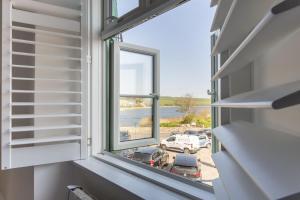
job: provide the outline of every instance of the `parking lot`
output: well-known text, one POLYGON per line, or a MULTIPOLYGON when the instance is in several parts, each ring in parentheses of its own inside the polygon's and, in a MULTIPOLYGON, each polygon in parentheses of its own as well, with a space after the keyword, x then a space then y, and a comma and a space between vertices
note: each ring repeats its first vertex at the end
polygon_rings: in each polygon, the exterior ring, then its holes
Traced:
MULTIPOLYGON (((211 185, 213 180, 219 177, 219 176, 218 172, 211 157, 211 145, 207 146, 209 147, 204 147, 199 149, 196 153, 194 153, 190 154, 194 156, 197 157, 195 158, 200 160, 201 177, 201 181, 207 184, 211 185)), ((171 136, 173 132, 178 132, 182 133, 186 131, 187 130, 192 130, 199 131, 202 129, 196 128, 193 129, 189 128, 184 128, 180 127, 182 128, 161 128, 161 132, 160 137, 161 141, 171 136)), ((162 169, 169 172, 171 168, 174 161, 174 159, 178 153, 183 153, 181 152, 175 151, 167 149, 166 152, 167 152, 169 156, 168 165, 163 167, 162 169)), ((123 156, 127 157, 135 151, 134 149, 130 150, 131 151, 126 150, 121 153, 122 155, 123 156)), ((154 145, 151 147, 156 147, 160 148, 160 145, 154 145)))
MULTIPOLYGON (((215 166, 211 157, 211 149, 209 148, 202 148, 195 154, 191 154, 194 155, 200 159, 200 164, 202 176, 202 181, 204 181, 206 183, 211 185, 211 181, 214 179, 218 178, 218 172, 215 166)), ((167 151, 170 157, 169 158, 169 166, 163 169, 169 171, 172 163, 173 163, 174 159, 172 158, 175 157, 178 152, 171 151, 167 151)))

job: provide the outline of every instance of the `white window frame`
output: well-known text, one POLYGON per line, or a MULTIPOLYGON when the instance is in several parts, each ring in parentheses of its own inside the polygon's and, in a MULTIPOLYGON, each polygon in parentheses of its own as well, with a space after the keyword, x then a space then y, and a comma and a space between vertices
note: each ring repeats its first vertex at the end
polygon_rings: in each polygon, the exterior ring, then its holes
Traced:
MULTIPOLYGON (((108 51, 109 41, 105 41, 99 32, 103 27, 104 16, 100 14, 103 9, 104 3, 98 0, 92 0, 91 13, 91 41, 91 57, 92 55, 90 74, 90 88, 91 96, 89 110, 90 108, 90 120, 91 144, 90 155, 91 159, 76 161, 74 162, 85 168, 91 167, 89 162, 93 162, 93 158, 107 164, 108 167, 115 167, 123 171, 134 175, 158 186, 173 191, 178 194, 192 198, 198 199, 204 196, 208 193, 213 193, 212 187, 201 183, 196 183, 179 176, 176 176, 167 172, 135 162, 109 152, 108 146, 109 140, 108 138, 110 127, 108 116, 110 112, 109 105, 110 96, 108 90, 110 77, 108 75, 109 68, 108 64, 110 55, 108 51), (185 185, 192 188, 198 195, 192 195, 186 192, 187 188, 183 186, 185 185), (162 179, 157 180, 157 176, 162 175, 162 179), (126 167, 122 161, 129 164, 126 167), (178 184, 173 181, 178 181, 178 184), (194 188, 198 188, 195 191, 194 188)), ((96 171, 102 172, 103 170, 97 168, 93 165, 92 170, 95 174, 96 171)), ((111 179, 111 182, 118 184, 116 179, 111 179)))
POLYGON ((112 0, 104 0, 103 3, 103 14, 104 12, 103 29, 101 35, 102 39, 105 40, 135 26, 136 26, 161 14, 178 6, 183 3, 184 3, 190 0, 162 0, 158 1, 146 0, 139 0, 139 6, 120 17, 113 16, 112 9, 112 0))
POLYGON ((112 150, 118 150, 138 147, 156 144, 160 143, 159 142, 159 104, 160 82, 160 59, 159 50, 154 49, 120 42, 115 41, 113 47, 112 54, 112 68, 113 66, 112 74, 113 78, 112 87, 113 94, 112 101, 112 129, 114 129, 110 131, 112 138, 112 150), (139 140, 120 141, 120 127, 119 123, 120 107, 120 97, 146 98, 152 99, 153 101, 152 111, 153 115, 152 138, 138 139, 139 140), (152 76, 153 84, 152 94, 144 95, 120 94, 120 50, 144 55, 148 55, 153 57, 153 78, 152 76))

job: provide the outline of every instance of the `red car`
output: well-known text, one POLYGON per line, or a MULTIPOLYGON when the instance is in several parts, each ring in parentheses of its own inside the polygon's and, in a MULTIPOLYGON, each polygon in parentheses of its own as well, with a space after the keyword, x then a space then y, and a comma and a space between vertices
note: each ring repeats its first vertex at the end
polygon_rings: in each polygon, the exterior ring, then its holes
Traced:
POLYGON ((183 176, 193 180, 198 181, 201 179, 201 175, 200 160, 195 156, 188 154, 177 154, 174 161, 172 166, 170 170, 170 172, 175 174, 183 176))

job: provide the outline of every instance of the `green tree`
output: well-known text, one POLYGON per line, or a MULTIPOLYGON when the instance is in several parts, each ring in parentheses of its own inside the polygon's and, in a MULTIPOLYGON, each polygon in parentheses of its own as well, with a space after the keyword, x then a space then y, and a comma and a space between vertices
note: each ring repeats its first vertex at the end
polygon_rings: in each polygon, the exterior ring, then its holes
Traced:
POLYGON ((179 111, 184 113, 186 117, 187 115, 188 117, 188 115, 193 113, 193 107, 196 106, 196 101, 194 100, 192 95, 188 94, 186 95, 185 96, 185 97, 178 98, 176 101, 176 105, 179 107, 179 111))

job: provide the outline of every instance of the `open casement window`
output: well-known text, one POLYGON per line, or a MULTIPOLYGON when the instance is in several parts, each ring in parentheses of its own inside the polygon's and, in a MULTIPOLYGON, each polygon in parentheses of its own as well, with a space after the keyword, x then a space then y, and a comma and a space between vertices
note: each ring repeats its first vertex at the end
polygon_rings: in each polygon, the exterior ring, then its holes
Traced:
POLYGON ((112 63, 113 67, 112 76, 113 74, 112 82, 113 100, 112 111, 113 115, 112 122, 113 126, 112 127, 112 150, 119 150, 149 145, 158 144, 159 140, 159 51, 154 49, 118 42, 114 42, 113 49, 113 56, 112 63), (129 109, 140 107, 138 114, 133 114, 129 109))
POLYGON ((1 127, 1 168, 6 169, 50 163, 81 159, 87 156, 86 136, 87 132, 87 76, 88 72, 87 39, 87 0, 68 1, 64 0, 54 2, 50 0, 37 1, 27 0, 2 0, 2 81, 1 90, 2 94, 1 127))
POLYGON ((184 3, 190 0, 104 0, 103 10, 104 14, 103 28, 102 35, 102 39, 107 39, 124 31, 144 22, 165 12, 174 8, 183 3, 184 3))

